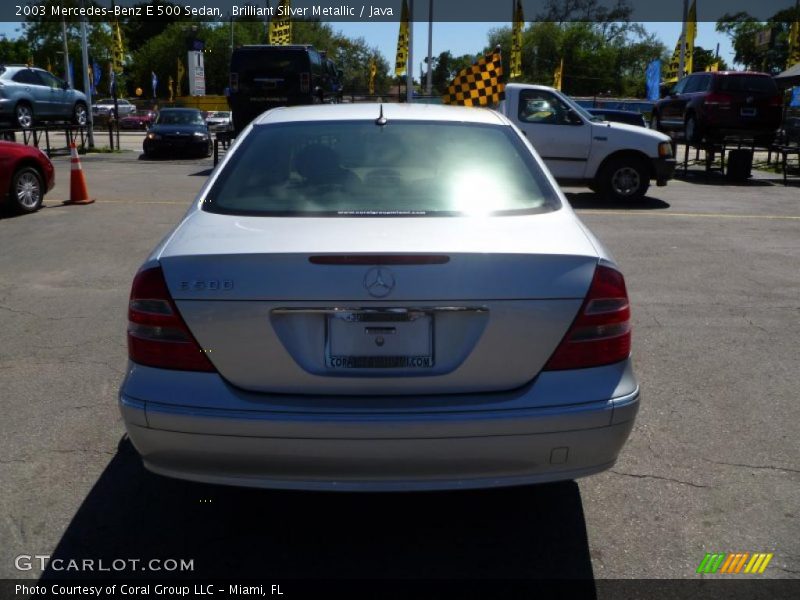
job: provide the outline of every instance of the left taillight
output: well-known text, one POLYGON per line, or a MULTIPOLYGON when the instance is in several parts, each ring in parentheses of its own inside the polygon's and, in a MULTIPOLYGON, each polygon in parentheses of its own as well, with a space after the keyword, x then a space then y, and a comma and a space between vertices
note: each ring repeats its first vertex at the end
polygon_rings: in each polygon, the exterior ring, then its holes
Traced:
POLYGON ((631 341, 630 307, 624 279, 620 272, 609 266, 600 264, 596 268, 590 288, 578 315, 556 350, 545 366, 544 370, 561 370, 597 367, 622 361, 630 355, 631 341))
POLYGON ((161 266, 141 270, 134 279, 129 300, 128 350, 130 360, 139 364, 159 368, 177 370, 214 372, 216 370, 185 324, 168 290, 161 266))

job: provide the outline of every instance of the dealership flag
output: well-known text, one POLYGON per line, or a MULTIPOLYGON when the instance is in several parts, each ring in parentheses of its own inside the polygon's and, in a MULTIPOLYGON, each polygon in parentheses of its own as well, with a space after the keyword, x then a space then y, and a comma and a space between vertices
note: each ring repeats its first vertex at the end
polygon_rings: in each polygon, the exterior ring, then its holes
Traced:
POLYGON ((102 77, 102 71, 100 65, 94 60, 91 68, 92 78, 92 89, 91 91, 92 95, 96 95, 97 89, 102 77))
POLYGON ((151 82, 153 95, 153 99, 157 97, 157 92, 158 78, 155 72, 151 72, 151 82))
POLYGON ((553 87, 559 91, 562 89, 563 75, 564 62, 562 58, 558 66, 555 71, 554 76, 554 80, 553 87))
POLYGON ((280 45, 288 45, 292 43, 292 23, 289 14, 290 0, 279 0, 276 16, 270 21, 268 34, 269 40, 269 44, 280 45))
POLYGON ((113 70, 117 72, 121 72, 123 67, 125 52, 120 25, 118 21, 115 21, 114 26, 114 41, 112 54, 113 62, 113 70))
POLYGON ((181 82, 183 77, 185 73, 185 69, 182 62, 179 57, 177 60, 177 74, 176 72, 177 77, 175 83, 176 90, 175 93, 177 97, 181 97, 181 82))
POLYGON ((405 74, 407 70, 409 43, 409 17, 407 1, 403 0, 401 11, 401 17, 397 45, 396 56, 395 75, 399 76, 405 74))
POLYGON ((377 66, 375 58, 372 58, 370 62, 369 73, 369 95, 375 95, 375 79, 377 72, 377 66))
POLYGON ((516 78, 522 75, 521 61, 522 43, 522 36, 524 20, 523 10, 521 0, 517 0, 516 6, 514 11, 514 15, 512 27, 512 38, 510 62, 510 69, 509 78, 516 78))
POLYGON ((647 99, 651 101, 657 101, 660 97, 661 61, 657 59, 652 61, 647 65, 646 74, 647 99))
POLYGON ((693 72, 693 50, 695 42, 697 28, 696 15, 696 0, 692 4, 689 10, 686 26, 686 36, 679 39, 672 56, 665 80, 668 83, 674 83, 686 75, 693 72), (680 68, 680 56, 682 44, 685 46, 684 59, 684 72, 680 74, 678 72, 680 68))
POLYGON ((442 97, 442 103, 447 104, 458 105, 471 107, 497 105, 505 96, 505 84, 503 78, 502 56, 498 47, 494 52, 481 57, 477 62, 459 72, 448 87, 447 93, 442 97))
POLYGON ((787 62, 787 69, 796 64, 800 63, 800 21, 794 21, 791 25, 789 35, 789 52, 787 62))

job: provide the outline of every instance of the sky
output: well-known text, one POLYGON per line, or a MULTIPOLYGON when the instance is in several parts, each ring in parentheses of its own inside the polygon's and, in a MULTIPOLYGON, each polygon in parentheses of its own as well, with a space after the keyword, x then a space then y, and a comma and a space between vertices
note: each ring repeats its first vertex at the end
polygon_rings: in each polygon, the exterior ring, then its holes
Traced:
MULTIPOLYGON (((455 55, 472 54, 484 47, 488 38, 488 32, 495 27, 509 26, 510 23, 464 22, 442 22, 433 24, 433 56, 447 50, 455 55)), ((391 65, 393 66, 398 32, 398 23, 364 22, 333 22, 332 27, 350 37, 363 37, 369 46, 376 46, 391 65)), ((713 50, 720 43, 720 55, 729 65, 733 65, 733 51, 728 37, 715 33, 715 24, 711 22, 699 22, 696 45, 713 50)), ((648 31, 656 34, 670 50, 674 48, 681 31, 681 22, 656 22, 644 24, 648 31)), ((427 54, 428 36, 427 23, 414 23, 414 41, 413 48, 415 76, 418 76, 421 62, 427 54)), ((0 35, 5 34, 10 38, 17 37, 20 23, 0 22, 0 35)))

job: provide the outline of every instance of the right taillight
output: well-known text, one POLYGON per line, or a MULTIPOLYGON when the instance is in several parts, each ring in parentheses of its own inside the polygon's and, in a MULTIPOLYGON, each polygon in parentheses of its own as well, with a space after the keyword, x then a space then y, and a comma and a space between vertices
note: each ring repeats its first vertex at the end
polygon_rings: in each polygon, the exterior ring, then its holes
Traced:
POLYGON ((129 303, 128 349, 130 360, 139 364, 166 369, 193 371, 212 371, 216 370, 192 335, 179 313, 169 293, 161 267, 154 267, 139 272, 133 280, 129 303))
POLYGON ((631 343, 630 308, 624 279, 621 273, 614 268, 604 265, 598 265, 586 298, 576 318, 554 353, 545 366, 543 370, 563 370, 595 367, 615 363, 625 359, 630 355, 631 343))
POLYGON ((302 93, 306 93, 310 91, 310 73, 306 72, 302 72, 300 75, 300 87, 302 93))

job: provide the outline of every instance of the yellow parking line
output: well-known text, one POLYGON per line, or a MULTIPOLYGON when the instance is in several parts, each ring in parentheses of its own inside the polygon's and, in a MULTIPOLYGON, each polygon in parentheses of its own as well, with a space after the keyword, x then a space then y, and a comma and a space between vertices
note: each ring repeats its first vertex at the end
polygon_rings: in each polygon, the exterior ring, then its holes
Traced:
POLYGON ((691 213, 671 212, 649 211, 638 210, 622 211, 591 209, 576 209, 577 214, 607 215, 622 216, 642 216, 675 217, 712 218, 735 219, 787 220, 800 220, 800 215, 796 216, 790 215, 757 215, 737 214, 715 213, 691 213))

